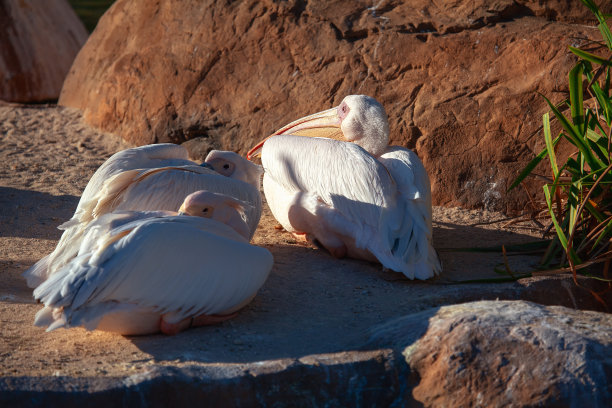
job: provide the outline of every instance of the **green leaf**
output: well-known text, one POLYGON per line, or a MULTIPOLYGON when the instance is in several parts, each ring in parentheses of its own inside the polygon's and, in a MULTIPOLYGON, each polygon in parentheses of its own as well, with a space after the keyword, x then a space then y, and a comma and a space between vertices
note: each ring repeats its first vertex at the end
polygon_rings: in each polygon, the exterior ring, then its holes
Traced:
POLYGON ((567 171, 573 175, 571 176, 578 178, 582 177, 582 172, 580 167, 580 163, 573 158, 569 157, 563 167, 567 171))
POLYGON ((544 186, 544 192, 550 215, 558 237, 561 244, 563 248, 567 250, 567 239, 564 232, 558 222, 554 212, 553 206, 552 199, 551 195, 554 194, 555 189, 556 189, 554 185, 548 185, 548 184, 544 186))
POLYGON ((594 207, 592 206, 590 202, 586 202, 584 207, 588 210, 591 215, 599 222, 605 221, 606 217, 594 207))
POLYGON ((606 226, 602 231, 595 242, 592 247, 593 249, 597 247, 606 237, 609 237, 609 235, 612 230, 612 220, 610 220, 606 226))
POLYGON ((594 0, 581 0, 585 5, 588 8, 597 16, 601 14, 597 6, 593 1, 594 0))
POLYGON ((551 135, 550 124, 550 117, 547 111, 543 116, 543 129, 546 146, 546 148, 553 172, 553 174, 558 174, 558 168, 556 160, 556 154, 553 143, 551 135))
POLYGON ((579 57, 591 62, 606 66, 612 66, 612 62, 610 60, 596 55, 582 50, 571 46, 569 46, 569 50, 573 53, 579 57))
POLYGON ((609 126, 612 121, 612 106, 611 101, 609 97, 606 92, 600 88, 599 84, 595 83, 592 83, 591 88, 593 91, 598 102, 600 108, 608 126, 609 126))
MULTIPOLYGON (((541 161, 547 154, 548 150, 549 149, 545 148, 533 159, 526 166, 517 177, 508 189, 510 191, 521 183, 533 170, 541 161)), ((553 142, 553 146, 556 146, 560 139, 561 135, 558 135, 553 142)))
POLYGON ((548 205, 549 213, 559 240, 561 244, 568 254, 568 255, 576 265, 582 262, 573 249, 568 250, 568 240, 565 234, 563 229, 559 223, 555 215, 552 200, 552 196, 555 190, 555 185, 545 185, 544 188, 545 197, 548 205), (552 193, 550 189, 551 189, 552 187, 552 193))
POLYGON ((605 42, 609 49, 612 49, 612 34, 606 22, 599 20, 601 21, 599 25, 598 24, 598 28, 603 37, 605 42))
POLYGON ((604 138, 594 131, 590 129, 587 129, 587 143, 590 147, 597 155, 602 162, 608 163, 607 139, 604 138))
POLYGON ((583 65, 580 61, 573 69, 571 69, 568 75, 569 79, 569 86, 572 120, 574 125, 579 128, 584 124, 583 93, 582 81, 583 65))
POLYGON ((545 96, 543 96, 551 109, 562 126, 568 133, 563 135, 573 144, 577 147, 591 168, 598 168, 604 165, 595 157, 586 144, 578 129, 558 110, 556 106, 551 103, 545 96))
POLYGON ((581 203, 582 202, 581 197, 581 184, 579 181, 572 184, 569 189, 568 194, 568 205, 569 217, 568 234, 570 234, 575 228, 577 221, 577 210, 581 203))

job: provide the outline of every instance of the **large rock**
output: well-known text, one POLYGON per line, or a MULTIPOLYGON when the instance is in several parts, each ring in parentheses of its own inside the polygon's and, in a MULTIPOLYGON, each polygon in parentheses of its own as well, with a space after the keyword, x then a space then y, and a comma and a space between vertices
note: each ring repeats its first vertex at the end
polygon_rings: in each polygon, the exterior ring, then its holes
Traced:
POLYGON ((44 2, 32 0, 0 0, 0 100, 15 102, 31 102, 58 99, 63 83, 76 55, 87 39, 88 34, 83 25, 66 0, 48 0, 44 2))
POLYGON ((102 19, 75 62, 62 90, 60 104, 83 109, 87 122, 138 144, 169 141, 179 143, 198 137, 207 137, 223 148, 244 152, 252 145, 291 119, 338 104, 346 94, 365 93, 380 99, 389 113, 392 143, 415 148, 430 173, 435 204, 507 210, 523 208, 526 198, 522 189, 505 194, 510 183, 543 143, 538 131, 546 106, 538 91, 559 102, 566 93, 566 74, 576 61, 566 46, 587 44, 587 38, 599 38, 597 30, 584 24, 591 22, 588 10, 580 2, 568 0, 545 2, 533 0, 462 1, 434 3, 421 0, 394 0, 379 2, 346 0, 272 1, 248 0, 239 2, 182 0, 143 1, 118 0, 102 19))
POLYGON ((473 406, 497 407, 504 406, 572 406, 607 407, 612 399, 612 315, 598 312, 583 312, 558 306, 544 306, 522 301, 483 301, 442 307, 393 320, 373 329, 372 344, 402 349, 411 372, 407 385, 413 398, 427 406, 448 407, 473 406))

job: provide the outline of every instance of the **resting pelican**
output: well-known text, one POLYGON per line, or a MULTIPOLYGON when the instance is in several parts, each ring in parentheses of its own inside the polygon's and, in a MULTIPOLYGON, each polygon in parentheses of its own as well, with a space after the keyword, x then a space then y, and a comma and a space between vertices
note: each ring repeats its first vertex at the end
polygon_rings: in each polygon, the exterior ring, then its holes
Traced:
POLYGON ((58 228, 65 230, 58 244, 53 252, 39 261, 24 273, 28 286, 36 287, 74 256, 78 246, 66 248, 67 242, 74 242, 75 238, 80 239, 87 224, 97 217, 106 213, 123 210, 149 211, 160 210, 177 211, 184 197, 192 192, 203 189, 231 196, 245 202, 244 214, 252 238, 261 216, 262 202, 260 191, 260 177, 263 170, 258 166, 232 152, 211 151, 207 157, 221 172, 217 172, 205 161, 206 166, 199 165, 189 160, 187 150, 183 147, 172 144, 161 144, 144 146, 125 150, 113 155, 95 172, 85 189, 72 218, 58 228))
POLYGON ((199 191, 187 197, 181 208, 184 215, 163 211, 144 212, 122 211, 104 214, 88 225, 77 255, 34 290, 34 296, 46 306, 36 314, 35 325, 47 327, 47 331, 78 326, 132 335, 162 332, 172 334, 194 325, 202 325, 232 317, 253 298, 266 279, 273 264, 272 254, 265 249, 248 244, 248 228, 239 214, 239 203, 234 198, 208 192, 199 191), (233 228, 219 221, 228 220, 238 223, 233 228))
POLYGON ((378 261, 387 268, 403 273, 409 278, 427 279, 439 273, 441 268, 436 252, 432 245, 432 214, 430 184, 425 168, 414 152, 398 146, 388 146, 389 132, 387 117, 383 107, 373 98, 362 95, 349 95, 337 107, 302 118, 286 125, 258 144, 248 153, 247 159, 260 154, 264 171, 263 187, 270 210, 285 229, 297 235, 304 234, 308 240, 317 241, 337 257, 345 256, 378 261))

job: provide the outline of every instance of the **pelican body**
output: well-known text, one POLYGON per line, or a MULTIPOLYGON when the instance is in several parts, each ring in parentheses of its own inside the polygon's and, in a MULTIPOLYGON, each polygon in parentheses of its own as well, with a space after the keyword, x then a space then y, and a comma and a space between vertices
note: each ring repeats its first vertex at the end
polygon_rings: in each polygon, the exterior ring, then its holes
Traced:
POLYGON ((46 306, 36 314, 35 324, 51 330, 80 326, 90 330, 96 329, 133 335, 154 333, 160 331, 175 333, 181 329, 176 326, 197 316, 219 315, 228 317, 248 303, 265 281, 273 263, 272 255, 265 249, 248 244, 249 234, 246 224, 232 228, 219 220, 239 220, 239 209, 230 205, 235 199, 214 193, 199 191, 187 197, 181 207, 182 214, 160 211, 147 212, 121 211, 104 214, 86 226, 77 254, 34 290, 34 296, 46 306))
POLYGON ((55 250, 24 272, 29 287, 36 287, 75 256, 84 230, 90 222, 101 215, 115 211, 153 211, 158 210, 177 211, 183 200, 190 193, 204 189, 233 197, 245 203, 243 215, 249 230, 249 239, 253 235, 261 217, 262 205, 260 186, 261 167, 251 163, 233 152, 211 151, 207 157, 204 166, 189 160, 187 150, 182 146, 171 144, 161 144, 144 146, 125 150, 113 155, 94 173, 83 193, 72 218, 58 228, 65 230, 55 250), (218 172, 206 161, 211 161, 219 168, 218 172))
POLYGON ((415 153, 402 147, 388 145, 389 135, 387 116, 382 106, 373 98, 361 95, 349 95, 337 107, 299 119, 286 125, 254 147, 248 154, 247 159, 260 154, 264 170, 263 187, 267 201, 274 216, 286 230, 297 235, 303 234, 308 240, 317 241, 337 257, 347 256, 379 262, 385 267, 404 274, 411 279, 428 279, 439 273, 441 266, 432 243, 432 217, 430 183, 425 168, 415 153))

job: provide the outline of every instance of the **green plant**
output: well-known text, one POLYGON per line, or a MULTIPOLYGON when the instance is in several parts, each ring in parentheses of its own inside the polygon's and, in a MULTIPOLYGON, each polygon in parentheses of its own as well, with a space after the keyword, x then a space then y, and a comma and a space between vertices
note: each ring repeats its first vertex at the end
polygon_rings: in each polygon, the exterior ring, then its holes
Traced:
MULTIPOLYGON (((556 105, 544 97, 561 130, 557 136, 553 138, 550 113, 543 114, 543 133, 546 146, 525 168, 510 187, 512 189, 521 183, 546 156, 549 161, 552 175, 549 182, 544 185, 544 194, 549 214, 556 236, 551 242, 542 260, 542 268, 552 268, 557 261, 560 268, 568 267, 576 278, 577 270, 595 279, 606 280, 609 286, 608 272, 612 256, 612 155, 611 147, 612 101, 611 94, 612 34, 605 19, 612 16, 601 12, 593 0, 581 0, 595 15, 599 23, 598 28, 603 37, 603 42, 595 44, 599 49, 603 48, 610 56, 606 57, 574 47, 569 47, 570 51, 578 57, 578 62, 569 73, 569 98, 556 105), (557 145, 562 140, 569 142, 575 150, 562 164, 558 162, 557 145), (602 264, 603 268, 586 268, 595 264, 602 264)), ((592 293, 601 300, 598 293, 592 293)))
POLYGON ((104 13, 114 2, 114 0, 69 0, 70 4, 85 26, 88 32, 92 32, 96 26, 99 19, 104 13))

